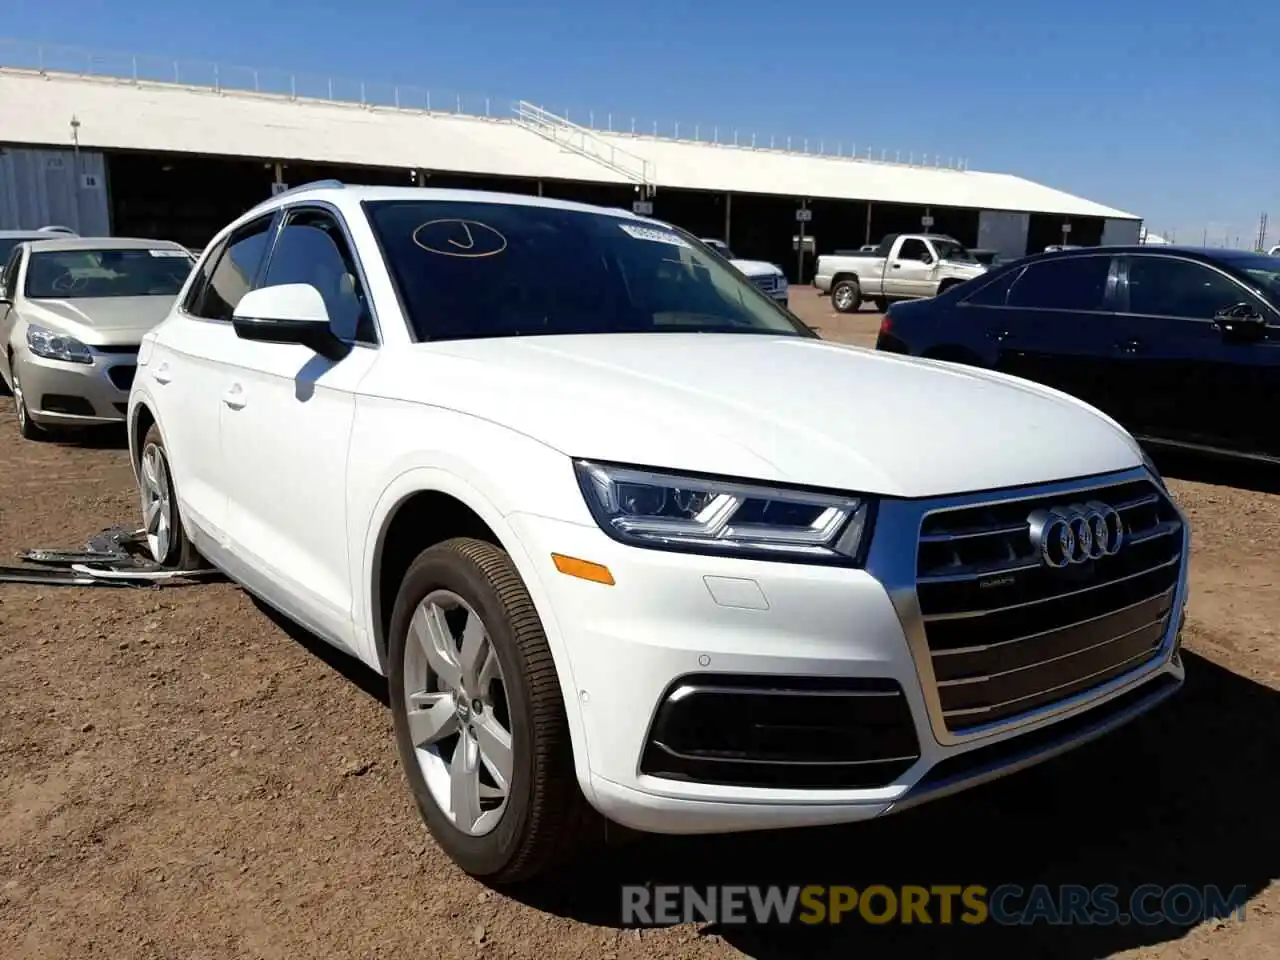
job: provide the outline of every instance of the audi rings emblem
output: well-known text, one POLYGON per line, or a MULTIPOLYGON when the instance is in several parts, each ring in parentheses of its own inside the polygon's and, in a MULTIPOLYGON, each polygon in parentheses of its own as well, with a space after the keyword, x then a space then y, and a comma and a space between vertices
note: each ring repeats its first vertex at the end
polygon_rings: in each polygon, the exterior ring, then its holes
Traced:
POLYGON ((1045 565, 1054 569, 1061 569, 1115 555, 1121 549, 1124 539, 1124 526, 1118 512, 1112 507, 1097 500, 1089 503, 1035 510, 1028 518, 1031 543, 1045 565))

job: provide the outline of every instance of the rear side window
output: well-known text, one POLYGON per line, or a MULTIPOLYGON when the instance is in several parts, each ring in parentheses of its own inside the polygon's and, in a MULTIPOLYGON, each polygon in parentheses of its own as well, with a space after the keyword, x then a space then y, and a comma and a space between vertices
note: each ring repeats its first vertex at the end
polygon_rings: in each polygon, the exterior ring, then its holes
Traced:
POLYGON ((1015 268, 1007 271, 999 277, 984 284, 981 276, 967 282, 979 287, 974 293, 964 299, 964 303, 979 306, 1006 306, 1007 295, 1011 287, 1020 276, 1023 268, 1015 268))
POLYGON ((1009 289, 1005 302, 1010 307, 1050 309, 1062 311, 1090 311, 1103 309, 1111 260, 1110 256, 1086 256, 1048 260, 1029 264, 1009 289))
POLYGON ((273 217, 268 216, 243 226, 229 237, 221 250, 215 252, 207 259, 189 293, 184 307, 189 314, 206 319, 230 321, 240 300, 251 288, 266 249, 273 217))

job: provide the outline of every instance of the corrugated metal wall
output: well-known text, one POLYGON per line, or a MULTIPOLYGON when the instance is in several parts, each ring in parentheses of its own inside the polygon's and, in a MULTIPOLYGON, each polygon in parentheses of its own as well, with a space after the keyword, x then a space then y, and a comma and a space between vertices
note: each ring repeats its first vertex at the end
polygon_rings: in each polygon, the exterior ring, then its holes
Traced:
POLYGON ((1131 220, 1107 219, 1104 224, 1102 239, 1103 245, 1134 245, 1140 242, 1141 221, 1131 220))
POLYGON ((1005 257, 1021 257, 1027 253, 1030 222, 1030 214, 1023 213, 983 210, 979 215, 977 248, 995 250, 1005 257))
POLYGON ((109 203, 104 156, 99 151, 0 146, 0 229, 34 229, 49 225, 65 226, 84 236, 110 235, 109 203))

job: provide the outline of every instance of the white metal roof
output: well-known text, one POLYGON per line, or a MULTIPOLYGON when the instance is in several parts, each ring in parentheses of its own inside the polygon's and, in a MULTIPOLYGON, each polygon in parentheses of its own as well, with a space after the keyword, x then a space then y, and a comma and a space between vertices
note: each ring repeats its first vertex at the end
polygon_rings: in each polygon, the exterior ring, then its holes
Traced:
MULTIPOLYGON (((0 68, 0 141, 46 145, 70 144, 72 116, 79 120, 78 137, 81 147, 168 151, 380 167, 396 167, 621 184, 632 182, 625 172, 569 150, 511 120, 382 108, 162 83, 71 76, 0 68)), ((965 170, 942 169, 592 131, 591 138, 644 159, 657 186, 816 198, 849 199, 1127 219, 1138 217, 1011 175, 965 170)))

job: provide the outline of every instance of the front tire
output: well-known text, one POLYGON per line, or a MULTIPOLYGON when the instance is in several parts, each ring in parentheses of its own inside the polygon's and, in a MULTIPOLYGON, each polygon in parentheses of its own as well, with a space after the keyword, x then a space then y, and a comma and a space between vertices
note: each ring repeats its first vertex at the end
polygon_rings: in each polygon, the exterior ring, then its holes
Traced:
POLYGON ((477 539, 457 538, 426 549, 413 562, 400 585, 389 634, 388 669, 390 699, 399 756, 419 811, 438 844, 467 873, 495 884, 520 882, 559 865, 574 851, 594 817, 577 785, 568 726, 558 678, 542 626, 525 586, 508 555, 498 547, 477 539))
POLYGON ((166 449, 158 426, 153 424, 144 436, 138 471, 143 520, 143 530, 152 559, 163 566, 184 571, 199 570, 202 566, 199 555, 185 533, 166 449))
POLYGON ((48 441, 52 439, 51 434, 32 420, 18 373, 16 360, 12 355, 9 359, 13 401, 20 434, 24 439, 36 441, 48 441))

